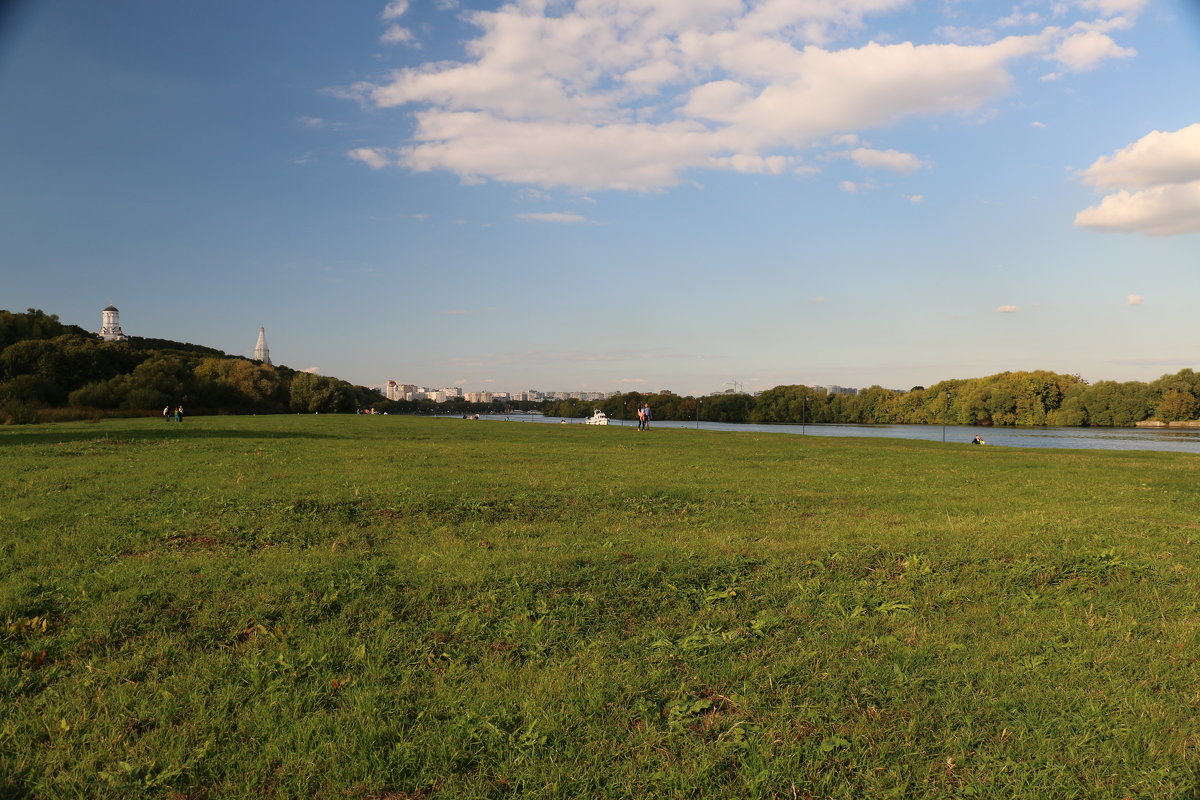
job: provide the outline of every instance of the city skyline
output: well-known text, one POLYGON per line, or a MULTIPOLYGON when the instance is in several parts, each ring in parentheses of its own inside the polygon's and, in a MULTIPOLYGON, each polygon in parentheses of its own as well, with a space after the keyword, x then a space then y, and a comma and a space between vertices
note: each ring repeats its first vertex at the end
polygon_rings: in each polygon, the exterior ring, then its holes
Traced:
POLYGON ((1177 88, 1179 76, 1200 73, 1200 10, 1184 0, 1080 0, 1010 4, 852 0, 834 5, 747 0, 587 0, 483 2, 381 0, 348 8, 313 2, 215 0, 202 9, 138 0, 113 5, 46 0, 17 5, 0 27, 0 176, 8 189, 0 203, 0 294, 11 311, 37 307, 91 331, 108 301, 120 308, 126 334, 199 343, 249 358, 254 328, 270 329, 272 361, 370 386, 398 374, 481 391, 537 386, 703 395, 736 379, 750 392, 785 384, 902 387, 1041 368, 1098 380, 1150 380, 1200 363, 1193 307, 1200 288, 1200 114, 1177 88))

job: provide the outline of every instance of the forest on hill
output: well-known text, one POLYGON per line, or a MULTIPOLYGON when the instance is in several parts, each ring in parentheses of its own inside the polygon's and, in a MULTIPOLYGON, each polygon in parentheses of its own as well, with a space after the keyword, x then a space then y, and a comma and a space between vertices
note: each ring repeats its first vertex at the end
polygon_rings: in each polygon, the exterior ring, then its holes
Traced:
POLYGON ((22 313, 0 310, 0 416, 6 422, 18 423, 109 414, 131 414, 183 404, 189 413, 343 412, 368 407, 382 400, 378 392, 337 379, 270 365, 203 346, 160 339, 132 337, 124 341, 106 341, 80 327, 61 323, 57 317, 34 308, 22 313))

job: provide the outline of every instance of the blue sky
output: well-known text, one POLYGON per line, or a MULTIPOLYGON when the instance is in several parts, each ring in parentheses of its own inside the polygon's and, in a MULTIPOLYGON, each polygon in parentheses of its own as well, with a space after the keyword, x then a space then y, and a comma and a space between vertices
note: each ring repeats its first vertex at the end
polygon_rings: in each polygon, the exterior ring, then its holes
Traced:
POLYGON ((786 383, 909 386, 1025 368, 1077 373, 1088 380, 1146 380, 1200 364, 1200 96, 1200 9, 1190 0, 1072 0, 1013 4, 964 0, 529 0, 507 4, 445 0, 354 2, 209 0, 205 2, 29 0, 0 21, 0 308, 37 307, 96 330, 103 306, 116 304, 127 333, 195 342, 250 356, 262 325, 276 362, 372 385, 388 380, 480 390, 717 391, 736 381, 752 391, 786 383))

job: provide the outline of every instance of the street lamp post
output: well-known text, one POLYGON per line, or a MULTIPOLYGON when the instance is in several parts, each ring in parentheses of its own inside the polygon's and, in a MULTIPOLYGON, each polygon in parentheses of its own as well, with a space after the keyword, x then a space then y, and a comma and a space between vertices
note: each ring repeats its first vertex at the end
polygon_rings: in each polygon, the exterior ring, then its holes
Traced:
POLYGON ((700 428, 699 427, 700 415, 700 411, 702 402, 702 398, 698 397, 697 400, 696 425, 696 429, 700 428))

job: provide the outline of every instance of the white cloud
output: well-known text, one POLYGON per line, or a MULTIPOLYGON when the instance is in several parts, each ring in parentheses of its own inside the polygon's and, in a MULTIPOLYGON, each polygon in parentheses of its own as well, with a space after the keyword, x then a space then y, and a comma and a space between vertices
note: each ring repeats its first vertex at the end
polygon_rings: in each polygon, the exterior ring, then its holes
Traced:
POLYGON ((1042 16, 1036 11, 1023 12, 1017 7, 1013 7, 1012 11, 1009 16, 996 21, 996 26, 1002 27, 1034 26, 1042 23, 1042 16))
POLYGON ((299 123, 302 127, 311 128, 323 127, 325 121, 323 119, 309 116, 302 116, 297 119, 299 123))
POLYGON ((883 168, 902 173, 911 173, 921 167, 921 160, 915 155, 890 149, 882 151, 861 147, 847 153, 848 155, 858 166, 866 168, 883 168))
POLYGON ((556 212, 545 212, 541 213, 523 213, 516 215, 516 219, 527 221, 547 222, 556 223, 576 223, 586 221, 586 217, 574 213, 556 212))
POLYGON ((1173 132, 1153 131, 1135 142, 1107 157, 1101 157, 1080 173, 1084 183, 1101 189, 1122 187, 1139 189, 1166 184, 1188 183, 1200 179, 1200 122, 1173 132))
POLYGON ((646 379, 640 378, 623 378, 616 380, 616 383, 623 384, 642 384, 646 383, 646 379))
MULTIPOLYGON (((377 108, 410 107, 417 124, 407 145, 394 151, 396 163, 415 171, 447 170, 471 181, 492 180, 580 190, 658 190, 689 181, 689 171, 718 169, 770 176, 798 171, 803 151, 835 137, 854 148, 859 131, 886 127, 912 116, 974 115, 1011 90, 1015 62, 1030 57, 1055 57, 1066 71, 1091 69, 1105 59, 1131 55, 1107 34, 1129 24, 1126 18, 1046 28, 1038 34, 956 44, 890 43, 884 31, 867 44, 838 47, 839 37, 863 31, 869 18, 906 7, 907 0, 627 0, 519 0, 488 10, 463 11, 461 18, 480 32, 465 44, 464 60, 429 62, 339 91, 377 108)), ((910 172, 920 166, 919 158, 893 150, 861 148, 866 165, 910 172)), ((371 165, 391 162, 390 151, 367 146, 355 157, 371 165)), ((409 3, 399 0, 388 4, 383 18, 394 20, 406 13, 409 3)), ((411 31, 396 25, 384 37, 400 43, 413 43, 411 31)), ((1131 0, 1102 0, 1107 5, 1131 5, 1131 0)), ((1022 25, 1036 21, 1026 13, 1022 25)))
POLYGON ((997 308, 997 312, 1001 313, 1010 314, 1016 313, 1020 310, 1018 305, 1002 305, 997 308))
POLYGON ((812 302, 821 304, 829 302, 827 298, 823 296, 812 298, 812 302))
POLYGON ((346 155, 352 159, 363 162, 373 169, 377 170, 387 166, 390 162, 385 152, 377 148, 363 147, 348 151, 346 155))
POLYGON ((299 370, 301 372, 312 374, 317 375, 315 374, 320 374, 320 367, 311 367, 299 370))
POLYGON ((1133 17, 1138 15, 1146 4, 1147 0, 1083 0, 1080 5, 1085 9, 1099 13, 1105 16, 1118 16, 1133 17))
POLYGON ((923 203, 925 199, 923 195, 906 195, 901 195, 909 202, 915 205, 919 205, 923 203))
POLYGON ((1108 231, 1138 232, 1150 235, 1177 235, 1200 231, 1200 122, 1173 132, 1154 131, 1109 157, 1102 157, 1080 173, 1083 182, 1100 190, 1121 189, 1102 198, 1099 204, 1082 210, 1076 216, 1074 225, 1108 231))
POLYGON ((382 19, 386 20, 398 18, 402 16, 407 12, 409 5, 409 0, 391 0, 387 5, 381 15, 382 19))
POLYGON ((1088 71, 1094 68, 1101 62, 1110 58, 1130 58, 1137 54, 1133 49, 1121 47, 1107 34, 1097 30, 1084 30, 1069 35, 1058 45, 1054 52, 1054 58, 1071 71, 1078 72, 1088 71))
POLYGON ((840 181, 839 187, 843 192, 852 193, 856 193, 859 187, 856 183, 848 180, 840 181))
POLYGON ((1166 236, 1200 232, 1200 180, 1192 183, 1160 186, 1133 193, 1124 190, 1104 197, 1098 205, 1081 210, 1075 217, 1075 225, 1104 231, 1137 232, 1153 236, 1166 236))
POLYGON ((413 46, 418 45, 413 32, 409 29, 399 25, 391 25, 380 38, 380 42, 384 44, 401 44, 413 46))
POLYGON ((1036 128, 1043 129, 1047 127, 1046 124, 1039 121, 1032 121, 1031 126, 1036 128))
POLYGON ((1126 304, 1130 306, 1138 306, 1143 305, 1144 301, 1144 296, 1137 294, 1130 294, 1127 299, 1126 304))

